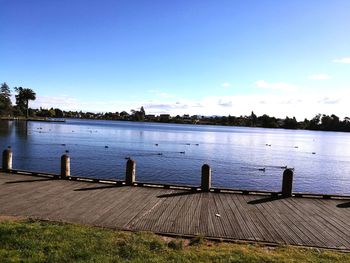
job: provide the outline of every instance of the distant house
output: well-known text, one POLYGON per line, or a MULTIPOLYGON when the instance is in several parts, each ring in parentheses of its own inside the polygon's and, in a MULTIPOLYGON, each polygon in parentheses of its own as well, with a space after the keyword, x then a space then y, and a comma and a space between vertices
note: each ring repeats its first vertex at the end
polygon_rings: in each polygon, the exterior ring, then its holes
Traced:
POLYGON ((155 121, 156 120, 156 116, 152 114, 147 114, 149 115, 145 115, 145 120, 150 121, 155 121))
POLYGON ((170 114, 160 114, 159 119, 161 122, 166 122, 170 120, 170 114))

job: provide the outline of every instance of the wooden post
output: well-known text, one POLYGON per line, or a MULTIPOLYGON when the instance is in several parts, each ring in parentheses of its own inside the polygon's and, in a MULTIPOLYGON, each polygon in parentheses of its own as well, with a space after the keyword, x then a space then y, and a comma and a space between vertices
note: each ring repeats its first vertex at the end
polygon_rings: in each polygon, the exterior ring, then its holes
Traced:
POLYGON ((68 154, 63 154, 61 157, 61 178, 66 178, 70 176, 70 156, 69 158, 68 154))
POLYGON ((211 187, 211 169, 209 165, 208 164, 204 164, 202 167, 201 188, 201 190, 205 192, 209 192, 211 187))
POLYGON ((3 151, 2 166, 3 171, 10 171, 12 168, 12 152, 11 147, 9 147, 3 151))
POLYGON ((290 169, 286 169, 283 174, 282 189, 282 196, 284 197, 288 197, 292 196, 293 177, 293 171, 290 169))
POLYGON ((131 186, 135 183, 136 175, 136 162, 133 160, 129 159, 127 162, 126 167, 126 177, 125 179, 126 185, 131 186))

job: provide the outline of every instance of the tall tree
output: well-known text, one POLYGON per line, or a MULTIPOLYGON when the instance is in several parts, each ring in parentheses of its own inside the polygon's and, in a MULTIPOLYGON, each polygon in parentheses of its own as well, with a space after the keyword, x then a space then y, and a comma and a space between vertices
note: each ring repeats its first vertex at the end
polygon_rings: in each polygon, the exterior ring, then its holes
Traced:
POLYGON ((32 89, 19 87, 15 87, 15 91, 17 92, 16 99, 16 103, 18 107, 22 112, 22 114, 25 110, 26 114, 26 118, 28 118, 28 112, 29 104, 29 100, 35 100, 36 98, 36 94, 32 89))
POLYGON ((10 88, 5 82, 1 84, 0 91, 0 116, 10 115, 12 111, 11 92, 10 88))

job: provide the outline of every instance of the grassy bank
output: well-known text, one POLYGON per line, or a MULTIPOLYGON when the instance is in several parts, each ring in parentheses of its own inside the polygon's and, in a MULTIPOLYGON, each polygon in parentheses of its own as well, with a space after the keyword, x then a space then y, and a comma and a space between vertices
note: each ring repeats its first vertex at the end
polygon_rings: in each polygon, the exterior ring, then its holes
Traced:
POLYGON ((173 239, 161 237, 148 233, 134 233, 110 230, 85 226, 26 220, 17 221, 4 219, 0 223, 0 262, 126 262, 248 262, 350 262, 350 254, 330 251, 323 251, 290 247, 278 247, 274 248, 255 245, 207 242, 200 238, 191 240, 173 239))

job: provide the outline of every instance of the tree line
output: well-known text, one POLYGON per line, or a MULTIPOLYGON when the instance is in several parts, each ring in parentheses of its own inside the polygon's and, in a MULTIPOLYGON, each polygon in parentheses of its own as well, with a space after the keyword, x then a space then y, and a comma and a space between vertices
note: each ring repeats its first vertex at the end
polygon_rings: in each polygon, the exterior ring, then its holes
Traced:
POLYGON ((16 105, 12 105, 11 96, 11 90, 7 83, 2 83, 0 87, 0 116, 7 117, 16 116, 14 117, 25 116, 27 119, 29 116, 29 100, 36 100, 36 93, 32 89, 19 87, 14 87, 16 103, 16 105))
POLYGON ((212 125, 235 126, 253 127, 274 128, 297 129, 332 131, 339 131, 350 132, 350 117, 345 117, 342 121, 338 116, 334 115, 318 114, 313 118, 309 120, 297 121, 295 117, 277 118, 265 114, 258 117, 253 111, 250 115, 244 116, 220 116, 182 115, 171 116, 168 114, 159 114, 161 115, 146 114, 144 107, 137 110, 132 109, 129 114, 128 111, 99 113, 78 111, 65 111, 58 108, 42 109, 44 108, 35 109, 31 109, 28 104, 30 100, 36 100, 36 93, 31 89, 19 87, 14 87, 16 101, 16 105, 12 105, 11 98, 11 90, 7 84, 3 82, 0 89, 0 116, 5 117, 17 117, 22 116, 34 118, 69 118, 92 119, 110 120, 133 121, 160 122, 167 123, 212 125))

